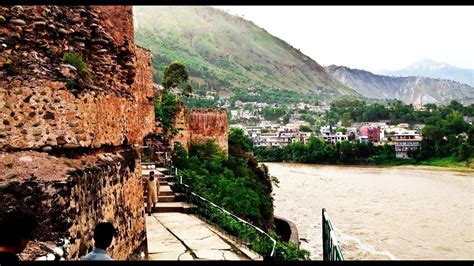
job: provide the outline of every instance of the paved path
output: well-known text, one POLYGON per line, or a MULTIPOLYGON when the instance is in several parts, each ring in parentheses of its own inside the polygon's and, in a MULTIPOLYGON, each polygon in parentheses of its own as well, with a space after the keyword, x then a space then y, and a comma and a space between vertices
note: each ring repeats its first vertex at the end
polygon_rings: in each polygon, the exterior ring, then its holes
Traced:
POLYGON ((151 260, 262 260, 262 257, 242 245, 235 242, 224 235, 208 224, 193 215, 189 214, 173 212, 167 213, 153 213, 152 216, 146 216, 146 224, 148 247, 148 259, 151 260))

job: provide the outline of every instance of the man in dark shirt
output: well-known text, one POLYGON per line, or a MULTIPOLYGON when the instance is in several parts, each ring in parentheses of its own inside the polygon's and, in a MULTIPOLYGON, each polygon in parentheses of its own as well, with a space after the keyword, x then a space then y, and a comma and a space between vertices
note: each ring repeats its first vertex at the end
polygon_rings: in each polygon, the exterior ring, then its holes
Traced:
POLYGON ((21 253, 27 245, 35 230, 38 224, 37 219, 31 214, 18 211, 12 211, 14 212, 0 213, 0 264, 5 263, 6 266, 9 263, 18 262, 20 258, 15 254, 21 253))

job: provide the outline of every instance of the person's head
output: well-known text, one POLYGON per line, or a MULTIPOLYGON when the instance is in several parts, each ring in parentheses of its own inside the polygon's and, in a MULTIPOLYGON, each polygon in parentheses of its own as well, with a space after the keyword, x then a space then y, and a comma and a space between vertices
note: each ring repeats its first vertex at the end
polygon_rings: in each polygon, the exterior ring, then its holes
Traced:
POLYGON ((154 179, 154 171, 150 171, 149 174, 149 180, 153 181, 154 179))
POLYGON ((32 214, 21 211, 14 211, 6 213, 0 213, 0 247, 2 247, 9 252, 16 253, 22 252, 27 245, 29 241, 32 237, 35 230, 38 224, 36 217, 32 214))
POLYGON ((102 222, 97 224, 94 230, 94 235, 93 237, 95 241, 95 247, 97 248, 106 249, 111 245, 113 238, 115 235, 116 231, 112 223, 108 222, 102 222))

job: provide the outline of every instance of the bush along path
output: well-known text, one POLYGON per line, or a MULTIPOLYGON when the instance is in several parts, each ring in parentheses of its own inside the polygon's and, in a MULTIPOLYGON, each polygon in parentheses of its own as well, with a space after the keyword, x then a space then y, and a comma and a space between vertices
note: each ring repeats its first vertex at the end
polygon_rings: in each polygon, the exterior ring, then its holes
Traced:
POLYGON ((273 212, 272 183, 279 182, 268 174, 268 169, 264 166, 260 166, 251 153, 253 143, 244 134, 242 130, 231 129, 229 136, 229 154, 225 154, 212 140, 205 143, 192 143, 188 152, 176 144, 172 162, 179 169, 179 177, 185 185, 174 186, 180 192, 185 193, 187 201, 195 206, 194 210, 204 219, 224 230, 244 243, 256 252, 263 256, 270 256, 276 260, 309 260, 309 251, 299 250, 294 244, 281 241, 273 231, 273 212))

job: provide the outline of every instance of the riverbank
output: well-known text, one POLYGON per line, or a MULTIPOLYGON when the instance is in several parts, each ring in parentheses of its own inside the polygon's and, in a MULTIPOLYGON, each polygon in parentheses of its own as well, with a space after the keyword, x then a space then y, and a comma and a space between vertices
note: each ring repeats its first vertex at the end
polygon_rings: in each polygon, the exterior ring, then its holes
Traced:
MULTIPOLYGON (((356 166, 371 167, 394 167, 398 166, 403 167, 413 167, 417 169, 440 170, 450 170, 459 171, 474 172, 474 159, 472 158, 467 161, 463 162, 458 162, 456 157, 451 157, 439 158, 435 158, 418 162, 412 159, 381 160, 380 161, 374 160, 373 162, 359 163, 344 163, 340 162, 330 163, 303 163, 301 164, 316 165, 328 165, 349 166, 358 167, 356 166)), ((281 162, 273 161, 259 161, 259 163, 294 163, 296 162, 279 161, 281 162)))
POLYGON ((472 158, 464 162, 459 162, 456 157, 452 156, 451 157, 439 158, 434 158, 417 162, 412 159, 401 159, 386 161, 375 161, 375 165, 386 166, 420 166, 433 167, 430 169, 442 168, 450 170, 466 170, 470 171, 470 170, 474 171, 474 162, 472 158))

